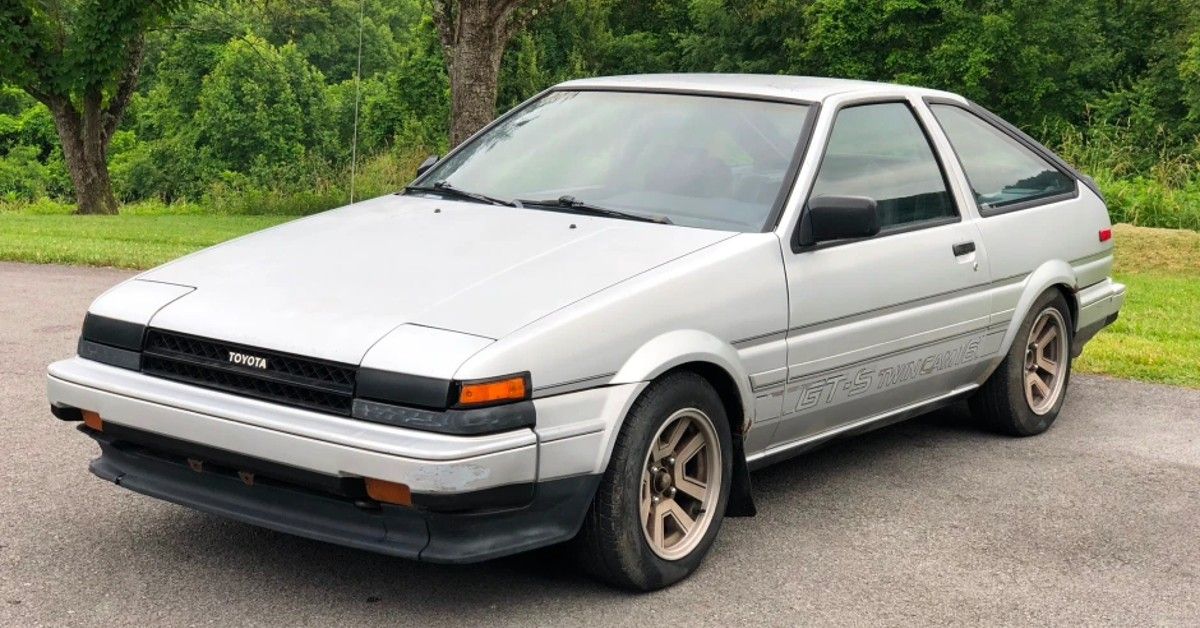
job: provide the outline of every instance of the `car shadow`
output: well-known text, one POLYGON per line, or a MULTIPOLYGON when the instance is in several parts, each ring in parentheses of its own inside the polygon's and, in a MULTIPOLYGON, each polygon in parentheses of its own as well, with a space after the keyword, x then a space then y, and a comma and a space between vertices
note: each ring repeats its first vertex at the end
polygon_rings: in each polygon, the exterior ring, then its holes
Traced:
POLYGON ((994 436, 981 429, 964 402, 867 432, 831 440, 815 448, 752 473, 756 502, 760 510, 771 505, 774 489, 778 488, 792 494, 806 482, 821 482, 860 469, 878 466, 897 459, 914 458, 921 455, 921 450, 935 447, 949 440, 959 441, 969 439, 989 440, 994 436))
MULTIPOLYGON (((166 567, 180 560, 194 571, 219 573, 223 586, 244 595, 267 580, 278 604, 281 591, 292 608, 311 604, 323 614, 342 611, 384 615, 402 611, 407 618, 453 614, 486 621, 488 609, 518 605, 561 605, 565 599, 584 600, 621 599, 628 594, 602 586, 583 576, 566 548, 554 547, 474 565, 434 565, 399 559, 287 535, 175 507, 155 509, 158 521, 138 521, 143 543, 158 551, 166 567)), ((951 407, 854 437, 836 440, 823 447, 751 474, 760 517, 777 516, 816 487, 876 465, 919 459, 928 449, 965 440, 993 438, 977 430, 963 407, 951 407)), ((707 567, 756 542, 753 525, 739 526, 739 519, 729 519, 707 567)))

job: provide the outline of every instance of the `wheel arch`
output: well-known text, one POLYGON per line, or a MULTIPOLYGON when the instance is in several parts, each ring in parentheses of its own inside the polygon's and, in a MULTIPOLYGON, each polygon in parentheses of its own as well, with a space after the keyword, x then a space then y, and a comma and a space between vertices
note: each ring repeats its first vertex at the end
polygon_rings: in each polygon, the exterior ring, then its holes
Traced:
POLYGON ((1072 329, 1078 318, 1078 304, 1075 296, 1077 279, 1073 268, 1063 260, 1051 260, 1041 266, 1028 276, 1012 317, 1009 321, 1001 346, 1000 355, 1004 355, 1010 349, 1020 327, 1029 314, 1036 300, 1043 294, 1050 290, 1056 290, 1063 296, 1068 306, 1072 329))
MULTIPOLYGON (((695 330, 683 330, 664 334, 647 343, 633 354, 613 379, 612 383, 631 383, 640 382, 649 384, 673 373, 688 372, 697 374, 713 386, 721 400, 728 416, 733 446, 731 490, 726 511, 727 516, 754 516, 755 509, 742 437, 752 418, 753 399, 748 376, 733 347, 708 333, 695 330)), ((610 437, 603 467, 607 467, 615 440, 610 437)), ((625 409, 620 422, 623 426, 632 402, 625 409)), ((644 393, 644 388, 634 398, 644 393)))
MULTIPOLYGON (((733 347, 710 333, 697 330, 680 330, 663 334, 646 343, 634 352, 611 380, 612 384, 650 382, 673 370, 686 367, 709 379, 722 395, 724 401, 726 393, 736 400, 735 408, 741 420, 740 425, 733 430, 739 433, 752 417, 753 398, 748 375, 733 347)), ((731 428, 735 418, 731 415, 731 428)))

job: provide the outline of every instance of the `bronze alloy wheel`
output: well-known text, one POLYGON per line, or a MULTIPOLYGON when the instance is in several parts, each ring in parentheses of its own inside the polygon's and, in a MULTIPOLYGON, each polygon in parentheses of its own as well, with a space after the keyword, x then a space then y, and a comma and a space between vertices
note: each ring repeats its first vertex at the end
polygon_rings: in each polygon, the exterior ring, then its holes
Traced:
POLYGON ((1067 337, 1065 321, 1059 310, 1053 307, 1048 307, 1039 314, 1030 329, 1024 359, 1024 376, 1023 385, 1025 397, 1030 409, 1037 415, 1044 415, 1054 407, 1060 396, 1066 379, 1064 375, 1068 349, 1066 342, 1067 337))
POLYGON ((969 401, 972 412, 983 424, 999 432, 1013 436, 1024 437, 1043 433, 1055 422, 1064 402, 1070 378, 1072 334, 1070 308, 1066 296, 1056 288, 1051 288, 1039 296, 1022 320, 1014 339, 1001 362, 969 401))
POLYGON ((699 567, 721 529, 734 475, 733 433, 722 397, 705 377, 693 371, 679 370, 662 375, 647 386, 630 407, 613 446, 613 452, 574 545, 582 565, 591 574, 616 586, 643 591, 662 589, 687 577, 699 567))
POLYGON ((661 427, 653 439, 645 460, 640 487, 640 517, 645 538, 653 552, 664 560, 676 560, 686 557, 702 540, 712 521, 722 486, 722 464, 720 443, 711 419, 697 408, 685 408, 673 413, 661 427))

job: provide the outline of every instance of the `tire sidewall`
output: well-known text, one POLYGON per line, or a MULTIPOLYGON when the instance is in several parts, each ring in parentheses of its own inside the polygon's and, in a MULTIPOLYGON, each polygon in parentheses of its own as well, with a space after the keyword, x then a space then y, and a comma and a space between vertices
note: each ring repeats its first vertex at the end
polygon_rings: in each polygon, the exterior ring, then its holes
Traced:
POLYGON ((720 529, 731 486, 733 450, 727 414, 717 392, 701 377, 683 374, 654 384, 661 387, 635 404, 623 428, 632 445, 625 450, 621 460, 610 460, 610 470, 615 471, 613 479, 621 483, 620 499, 614 499, 614 515, 627 525, 621 525, 619 556, 623 572, 635 576, 640 587, 647 590, 661 588, 684 578, 696 569, 707 553, 720 529), (699 409, 709 417, 720 442, 722 471, 720 492, 712 520, 702 539, 688 555, 676 560, 664 560, 652 550, 643 532, 639 499, 643 465, 651 445, 651 441, 668 418, 677 411, 689 407, 699 409))
POLYGON ((1056 290, 1044 294, 1037 299, 1019 329, 1007 356, 1008 401, 1013 413, 1013 426, 1018 435, 1035 435, 1046 431, 1054 422, 1064 404, 1069 386, 1073 360, 1071 348, 1073 337, 1073 321, 1065 298, 1056 290), (1049 411, 1041 415, 1034 413, 1025 397, 1024 382, 1025 372, 1024 367, 1025 353, 1031 328, 1040 315, 1048 308, 1057 309, 1064 322, 1064 380, 1058 398, 1049 411))

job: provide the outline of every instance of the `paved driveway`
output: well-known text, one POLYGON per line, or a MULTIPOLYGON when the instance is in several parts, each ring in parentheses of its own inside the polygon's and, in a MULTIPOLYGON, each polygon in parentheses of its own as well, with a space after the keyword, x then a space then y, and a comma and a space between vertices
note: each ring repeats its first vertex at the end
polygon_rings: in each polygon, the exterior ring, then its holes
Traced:
POLYGON ((1093 377, 1076 377, 1059 423, 1042 437, 1018 440, 997 437, 968 428, 961 409, 945 411, 838 443, 754 475, 760 516, 728 520, 704 568, 687 582, 656 594, 632 595, 609 590, 578 576, 569 561, 552 550, 465 568, 422 565, 301 539, 226 521, 134 494, 90 476, 85 463, 96 454, 95 444, 48 414, 42 378, 46 363, 71 354, 83 312, 93 296, 129 274, 121 271, 0 264, 0 605, 0 624, 205 625, 469 625, 486 624, 601 625, 854 624, 1200 624, 1200 392, 1093 377))

